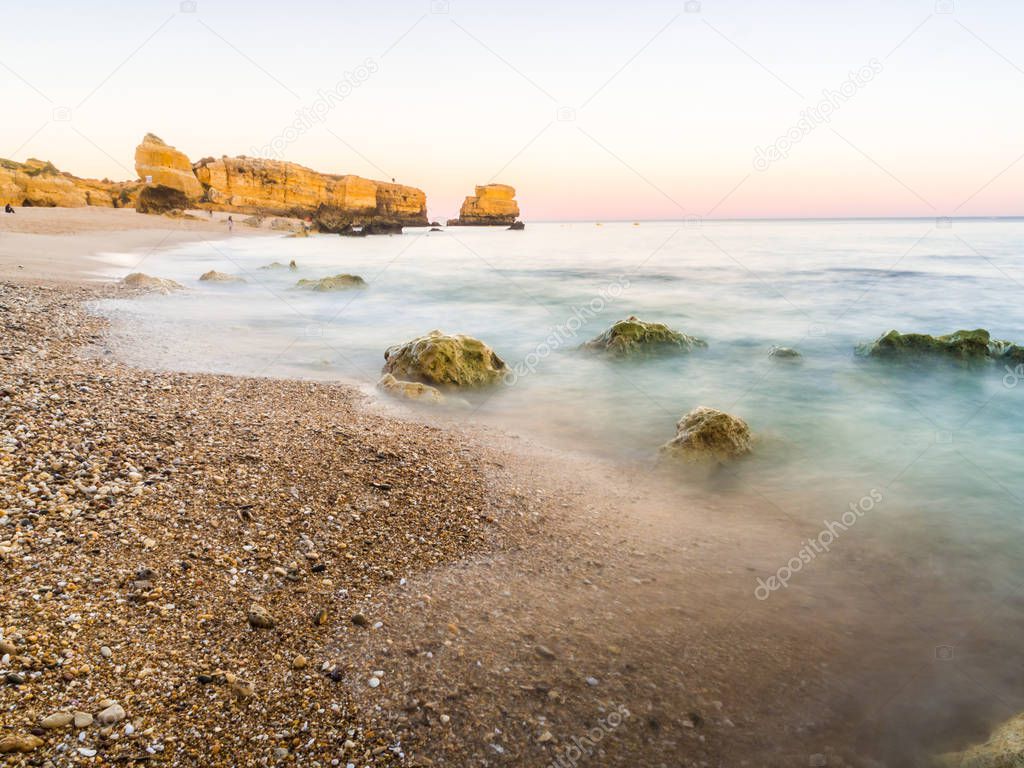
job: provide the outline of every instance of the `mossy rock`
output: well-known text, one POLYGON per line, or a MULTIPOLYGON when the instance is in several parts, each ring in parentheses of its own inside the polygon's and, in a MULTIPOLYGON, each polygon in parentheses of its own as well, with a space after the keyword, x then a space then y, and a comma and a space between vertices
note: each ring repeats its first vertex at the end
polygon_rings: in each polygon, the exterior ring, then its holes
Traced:
POLYGON ((997 361, 1005 364, 1014 365, 1024 364, 1024 348, 1011 342, 1003 340, 992 340, 989 345, 989 355, 997 361))
POLYGON ((698 348, 707 348, 707 343, 700 339, 673 330, 664 324, 643 322, 633 315, 626 319, 615 323, 607 330, 595 338, 583 344, 583 349, 605 353, 617 357, 624 357, 679 353, 686 353, 698 348))
POLYGON ((719 410, 707 407, 698 407, 683 416, 677 424, 677 436, 660 448, 662 454, 688 463, 705 464, 720 464, 729 462, 751 452, 752 439, 749 427, 743 420, 719 410))
POLYGON ((406 379, 439 386, 465 387, 469 388, 491 386, 500 382, 508 370, 507 365, 490 347, 480 340, 460 334, 447 334, 435 329, 428 334, 403 344, 390 347, 384 352, 385 362, 382 373, 389 373, 398 379, 406 379))
POLYGON ((772 346, 769 350, 769 357, 779 360, 792 361, 799 360, 802 356, 800 352, 792 348, 779 346, 772 346))
POLYGON ((296 283, 296 287, 321 292, 326 292, 353 289, 361 289, 367 287, 365 280, 359 276, 347 274, 340 274, 319 279, 301 279, 296 283))
POLYGON ((860 354, 878 358, 889 359, 932 357, 943 357, 965 361, 986 359, 989 355, 990 333, 983 329, 959 330, 950 334, 939 336, 913 333, 902 334, 894 330, 884 334, 871 344, 858 348, 860 354))
POLYGON ((1024 765, 1024 714, 1019 714, 997 727, 986 742, 968 748, 961 752, 954 752, 937 755, 933 764, 938 768, 1019 768, 1024 765))

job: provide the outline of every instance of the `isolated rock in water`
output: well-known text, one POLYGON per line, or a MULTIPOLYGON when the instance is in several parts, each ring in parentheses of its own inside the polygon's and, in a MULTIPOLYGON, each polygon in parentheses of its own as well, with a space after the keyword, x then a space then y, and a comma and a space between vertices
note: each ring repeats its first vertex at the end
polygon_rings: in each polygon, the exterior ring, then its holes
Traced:
MULTIPOLYGON (((149 189, 153 190, 162 188, 180 193, 182 198, 189 201, 199 200, 203 195, 203 188, 196 176, 188 157, 153 134, 148 133, 135 151, 135 166, 138 176, 146 183, 140 197, 149 189)), ((188 205, 178 205, 177 208, 184 208, 188 205)))
POLYGON ((776 359, 791 360, 795 360, 801 358, 801 353, 794 349, 788 347, 772 346, 769 351, 769 357, 776 359))
POLYGON ((141 189, 136 200, 136 211, 140 213, 153 214, 170 214, 174 212, 179 212, 191 205, 191 200, 184 193, 179 190, 163 186, 146 186, 141 189))
POLYGON ((678 352, 689 352, 696 348, 707 348, 707 343, 700 339, 677 332, 660 323, 649 323, 639 320, 633 315, 625 320, 619 321, 599 336, 583 344, 584 349, 603 352, 620 357, 648 354, 658 354, 678 352))
POLYGON ((946 753, 936 757, 935 763, 943 768, 1019 768, 1024 765, 1024 714, 1019 714, 998 727, 983 744, 976 745, 961 752, 946 753))
POLYGON ((270 264, 260 267, 261 270, 271 270, 288 269, 288 265, 283 264, 275 261, 270 264))
POLYGON ((525 230, 525 223, 521 221, 514 221, 508 228, 508 230, 513 231, 520 231, 525 230))
POLYGON ((233 282, 244 283, 246 282, 244 278, 212 270, 200 276, 199 280, 209 282, 218 282, 229 283, 233 282))
POLYGON ((724 463, 751 452, 751 435, 749 427, 743 420, 713 408, 698 407, 685 415, 677 424, 677 436, 661 447, 661 452, 693 463, 710 462, 724 463))
POLYGON ((17 753, 25 753, 30 752, 43 745, 43 740, 33 735, 28 734, 22 735, 11 734, 0 738, 0 754, 17 753))
POLYGON ((124 287, 133 289, 167 293, 177 290, 183 290, 183 286, 175 281, 170 279, 154 277, 143 273, 131 273, 122 279, 120 284, 124 287))
POLYGON ((990 333, 982 328, 975 330, 960 330, 948 335, 936 336, 925 334, 902 334, 894 330, 884 334, 870 345, 863 345, 857 349, 859 354, 886 359, 909 359, 923 357, 946 357, 961 360, 982 360, 989 356, 990 333))
POLYGON ((392 374, 388 373, 383 376, 376 385, 378 389, 394 397, 422 402, 437 404, 444 402, 444 397, 438 389, 420 382, 401 381, 395 378, 392 374))
POLYGON ((323 292, 345 290, 356 288, 363 288, 367 287, 367 283, 359 276, 347 274, 339 274, 332 276, 326 277, 319 279, 301 279, 296 283, 296 287, 310 290, 323 292))
POLYGON ((398 379, 408 379, 432 384, 466 387, 477 387, 493 385, 500 381, 508 369, 504 361, 484 342, 468 336, 456 334, 448 335, 436 329, 428 334, 401 345, 392 346, 385 351, 385 364, 381 373, 390 373, 398 379))
POLYGON ((514 224, 520 213, 515 197, 515 188, 501 184, 476 185, 475 195, 466 197, 460 211, 460 217, 448 221, 448 226, 469 225, 498 226, 509 226, 514 224))

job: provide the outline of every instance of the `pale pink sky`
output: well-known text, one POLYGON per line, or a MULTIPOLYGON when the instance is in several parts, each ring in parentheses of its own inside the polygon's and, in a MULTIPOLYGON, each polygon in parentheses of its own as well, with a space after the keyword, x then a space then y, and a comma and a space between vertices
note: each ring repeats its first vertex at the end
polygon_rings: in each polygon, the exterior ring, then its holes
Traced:
POLYGON ((66 0, 43 1, 7 7, 0 35, 0 96, 7 107, 0 125, 0 158, 43 157, 78 175, 132 178, 134 146, 150 130, 197 159, 205 155, 258 154, 278 137, 278 156, 319 170, 399 180, 425 189, 435 219, 453 214, 474 185, 494 180, 515 185, 526 219, 654 219, 699 217, 1024 215, 1024 57, 1018 50, 1024 11, 1015 3, 841 1, 756 3, 751 0, 496 3, 479 0, 397 0, 388 3, 270 2, 96 0, 86 6, 66 0), (288 126, 346 78, 356 85, 283 142, 288 126))

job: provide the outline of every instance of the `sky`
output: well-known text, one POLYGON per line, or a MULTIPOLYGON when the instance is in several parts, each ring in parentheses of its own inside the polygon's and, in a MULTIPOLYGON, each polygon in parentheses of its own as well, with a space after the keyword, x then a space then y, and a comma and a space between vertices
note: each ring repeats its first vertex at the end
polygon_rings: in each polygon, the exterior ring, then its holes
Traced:
POLYGON ((79 176, 134 179, 133 148, 151 131, 191 157, 247 154, 275 157, 327 172, 391 179, 424 189, 432 219, 452 216, 475 185, 494 181, 514 185, 525 220, 626 220, 691 218, 1024 215, 1024 4, 1000 0, 804 0, 485 1, 481 0, 291 0, 287 2, 210 0, 34 0, 5 6, 0 35, 0 158, 44 158, 79 176))

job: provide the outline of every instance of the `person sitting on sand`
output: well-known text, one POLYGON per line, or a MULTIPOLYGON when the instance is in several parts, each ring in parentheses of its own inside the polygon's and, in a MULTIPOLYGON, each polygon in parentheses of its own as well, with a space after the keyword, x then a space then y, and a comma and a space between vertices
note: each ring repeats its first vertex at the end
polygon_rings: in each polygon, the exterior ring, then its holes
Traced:
POLYGON ((5 213, 14 214, 15 210, 11 204, 7 203, 5 206, 4 211, 5 213))
POLYGON ((230 233, 233 231, 233 224, 234 224, 232 216, 229 215, 228 219, 227 220, 227 225, 230 233))

